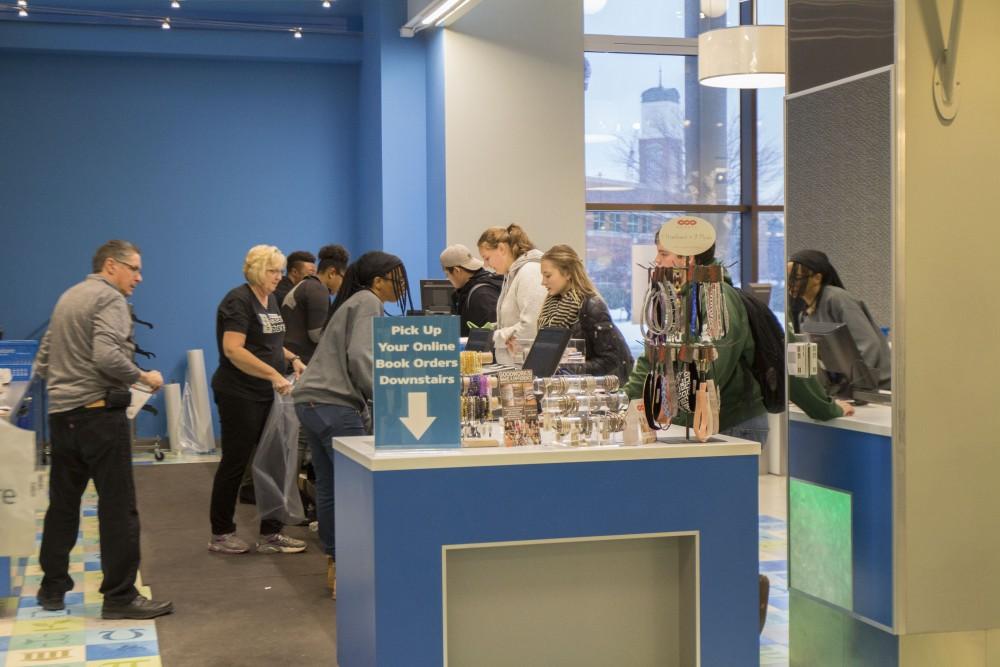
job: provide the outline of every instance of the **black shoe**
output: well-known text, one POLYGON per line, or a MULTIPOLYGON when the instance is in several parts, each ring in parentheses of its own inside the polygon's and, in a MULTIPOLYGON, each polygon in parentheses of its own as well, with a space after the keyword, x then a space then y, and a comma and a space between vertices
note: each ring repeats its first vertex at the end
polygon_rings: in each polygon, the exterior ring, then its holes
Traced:
POLYGON ((103 603, 101 615, 103 619, 150 619, 169 614, 173 612, 173 606, 171 601, 156 601, 148 599, 141 595, 137 595, 130 603, 114 605, 107 603, 103 603))
POLYGON ((65 609, 64 593, 55 594, 42 592, 40 589, 37 595, 37 601, 45 611, 60 611, 65 609))

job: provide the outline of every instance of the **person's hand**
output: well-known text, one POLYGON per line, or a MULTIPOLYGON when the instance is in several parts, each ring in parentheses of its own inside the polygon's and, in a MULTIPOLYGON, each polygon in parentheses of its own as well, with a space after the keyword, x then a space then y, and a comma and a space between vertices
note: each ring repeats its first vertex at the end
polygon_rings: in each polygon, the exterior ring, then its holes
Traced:
POLYGON ((291 382, 283 376, 278 373, 272 381, 272 387, 279 395, 286 395, 290 393, 293 386, 291 382))
POLYGON ((298 380, 303 372, 305 371, 306 367, 305 363, 299 358, 295 358, 291 363, 295 379, 298 380))
POLYGON ((153 370, 149 371, 144 371, 140 373, 139 381, 146 385, 154 392, 158 390, 164 383, 163 377, 159 371, 153 370))
POLYGON ((849 417, 855 415, 855 409, 853 405, 846 401, 835 399, 835 403, 841 408, 844 417, 849 417))
POLYGON ((508 351, 512 355, 516 354, 519 351, 520 347, 517 341, 516 337, 512 336, 508 338, 505 344, 508 351))

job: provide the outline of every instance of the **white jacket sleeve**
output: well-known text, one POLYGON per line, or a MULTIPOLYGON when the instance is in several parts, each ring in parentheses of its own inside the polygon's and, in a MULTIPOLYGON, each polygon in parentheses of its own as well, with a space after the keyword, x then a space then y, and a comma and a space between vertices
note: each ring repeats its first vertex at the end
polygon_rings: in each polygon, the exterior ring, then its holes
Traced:
POLYGON ((519 339, 533 339, 537 331, 537 319, 547 294, 541 283, 540 263, 536 262, 529 262, 522 267, 514 278, 506 295, 504 301, 514 300, 517 310, 517 320, 508 326, 500 328, 495 332, 494 340, 496 345, 505 345, 508 340, 513 337, 519 339))

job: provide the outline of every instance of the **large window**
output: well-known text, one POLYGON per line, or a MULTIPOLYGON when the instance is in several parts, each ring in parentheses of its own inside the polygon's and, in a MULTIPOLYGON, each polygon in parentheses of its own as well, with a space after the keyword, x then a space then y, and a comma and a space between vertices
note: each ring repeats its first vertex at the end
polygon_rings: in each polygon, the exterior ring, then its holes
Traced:
MULTIPOLYGON (((690 213, 710 220, 718 232, 717 257, 725 264, 734 282, 765 282, 773 284, 771 306, 779 314, 784 310, 784 265, 783 90, 741 91, 703 87, 697 80, 697 34, 704 30, 740 24, 748 21, 747 0, 584 0, 587 51, 585 64, 587 236, 587 267, 627 337, 638 349, 639 329, 634 323, 633 284, 638 291, 645 273, 641 266, 652 257, 653 234, 666 219, 690 213)), ((758 0, 758 23, 783 23, 782 0, 758 0)))

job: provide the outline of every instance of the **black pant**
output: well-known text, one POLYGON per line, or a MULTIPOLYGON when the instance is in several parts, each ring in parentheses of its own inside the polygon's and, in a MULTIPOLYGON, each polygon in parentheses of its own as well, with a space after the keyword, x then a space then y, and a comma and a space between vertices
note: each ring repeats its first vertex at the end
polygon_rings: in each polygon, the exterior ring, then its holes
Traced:
MULTIPOLYGON (((216 392, 215 397, 220 419, 222 457, 216 472, 211 495, 210 518, 213 534, 221 535, 235 531, 234 514, 240 485, 245 471, 255 451, 270 411, 273 401, 255 401, 216 392)), ((265 520, 260 523, 260 535, 270 535, 280 532, 283 524, 274 520, 265 520)))
POLYGON ((140 560, 139 525, 131 460, 131 439, 124 409, 80 409, 49 415, 52 445, 50 480, 50 503, 45 517, 40 559, 44 575, 40 588, 41 592, 50 596, 72 590, 74 583, 69 574, 69 555, 78 538, 81 500, 89 479, 93 478, 98 495, 98 512, 103 580, 100 590, 106 602, 113 604, 129 604, 138 593, 134 585, 140 560))

